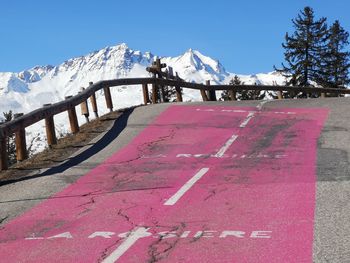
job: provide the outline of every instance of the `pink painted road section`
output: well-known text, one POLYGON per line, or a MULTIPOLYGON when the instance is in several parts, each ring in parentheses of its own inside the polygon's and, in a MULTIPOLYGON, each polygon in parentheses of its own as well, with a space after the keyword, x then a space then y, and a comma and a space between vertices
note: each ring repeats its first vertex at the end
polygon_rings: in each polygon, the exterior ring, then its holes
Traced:
POLYGON ((172 106, 163 113, 125 148, 117 152, 102 164, 59 193, 7 224, 0 232, 0 257, 2 262, 306 262, 312 262, 313 225, 315 204, 316 160, 316 149, 317 141, 328 111, 324 109, 274 109, 259 111, 255 108, 239 107, 172 106))

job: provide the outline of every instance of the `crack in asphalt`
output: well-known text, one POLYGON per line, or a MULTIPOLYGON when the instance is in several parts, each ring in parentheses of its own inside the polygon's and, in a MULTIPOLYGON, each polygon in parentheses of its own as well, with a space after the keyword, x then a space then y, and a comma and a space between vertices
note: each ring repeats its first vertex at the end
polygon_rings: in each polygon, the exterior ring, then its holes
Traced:
POLYGON ((94 197, 90 197, 90 200, 88 202, 81 204, 75 207, 77 207, 77 208, 88 205, 91 205, 95 203, 95 201, 94 197))
POLYGON ((100 257, 97 261, 98 263, 99 261, 99 263, 104 261, 109 255, 109 250, 116 245, 123 239, 121 238, 119 238, 109 246, 104 249, 101 253, 100 257))
POLYGON ((138 156, 134 158, 128 160, 122 161, 121 161, 114 165, 119 165, 128 164, 135 161, 142 159, 142 155, 141 155, 139 156, 138 156))
POLYGON ((84 210, 77 215, 77 219, 78 218, 87 213, 91 211, 92 211, 92 209, 86 208, 84 210))
POLYGON ((148 259, 147 263, 154 263, 159 261, 168 257, 172 249, 173 250, 175 248, 180 239, 178 237, 175 241, 171 242, 165 241, 167 242, 165 242, 161 244, 166 246, 163 250, 158 252, 158 247, 161 243, 163 239, 161 237, 159 240, 150 246, 148 253, 150 255, 150 259, 148 259))
POLYGON ((82 197, 86 197, 92 195, 97 195, 103 191, 101 190, 95 190, 97 191, 92 191, 81 195, 82 197))
POLYGON ((216 194, 216 189, 211 190, 209 191, 209 195, 203 199, 205 200, 203 201, 206 201, 211 198, 215 196, 216 194))
POLYGON ((141 145, 145 145, 150 146, 157 143, 165 141, 166 139, 170 139, 174 138, 175 134, 175 129, 171 129, 169 132, 169 135, 162 136, 160 137, 156 140, 149 142, 147 142, 141 145))
POLYGON ((170 186, 166 186, 164 187, 159 187, 153 188, 155 187, 149 188, 136 188, 123 190, 115 191, 108 191, 97 193, 92 193, 81 195, 75 195, 55 196, 48 196, 32 198, 17 199, 11 200, 0 201, 0 204, 7 203, 19 202, 32 201, 44 200, 53 199, 75 198, 79 198, 88 196, 89 195, 97 196, 101 195, 117 193, 133 191, 141 191, 148 190, 172 188, 170 186))
POLYGON ((132 229, 137 225, 132 221, 131 220, 129 216, 122 211, 125 211, 131 209, 137 206, 133 206, 131 207, 130 207, 126 209, 119 209, 117 213, 117 215, 124 219, 127 223, 131 225, 132 229))
POLYGON ((169 232, 177 232, 176 234, 177 238, 172 242, 166 241, 164 236, 160 236, 157 240, 150 245, 148 251, 148 255, 151 257, 146 261, 149 263, 154 263, 159 261, 168 257, 171 252, 176 246, 180 240, 181 231, 187 226, 184 222, 181 222, 179 226, 172 227, 169 232), (160 251, 158 250, 161 249, 160 251))
POLYGON ((154 145, 154 144, 165 141, 166 139, 170 139, 174 138, 175 134, 175 130, 171 129, 173 130, 170 130, 170 134, 165 136, 160 137, 156 140, 154 141, 146 142, 138 146, 137 147, 138 156, 131 159, 119 162, 115 165, 119 165, 128 164, 132 162, 140 160, 143 156, 147 149, 154 145))

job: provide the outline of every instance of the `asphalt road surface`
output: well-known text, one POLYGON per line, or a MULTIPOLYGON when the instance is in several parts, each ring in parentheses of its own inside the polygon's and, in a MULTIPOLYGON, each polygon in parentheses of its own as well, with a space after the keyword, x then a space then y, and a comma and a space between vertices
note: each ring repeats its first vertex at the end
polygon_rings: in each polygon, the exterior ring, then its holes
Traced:
POLYGON ((349 98, 299 100, 203 103, 163 104, 137 108, 128 112, 106 133, 95 140, 96 145, 103 143, 107 146, 86 159, 87 147, 73 156, 75 166, 70 167, 68 162, 44 171, 36 171, 30 179, 0 186, 0 218, 2 222, 0 232, 0 262, 350 262, 349 173, 350 123, 349 98))

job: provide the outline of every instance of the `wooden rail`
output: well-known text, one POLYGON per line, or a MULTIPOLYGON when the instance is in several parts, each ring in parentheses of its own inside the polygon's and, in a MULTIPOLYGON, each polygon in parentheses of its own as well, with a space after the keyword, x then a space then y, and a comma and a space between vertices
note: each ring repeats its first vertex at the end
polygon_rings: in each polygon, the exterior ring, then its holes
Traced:
POLYGON ((67 111, 69 118, 72 133, 79 133, 79 125, 77 119, 75 108, 79 104, 83 113, 88 121, 89 113, 87 102, 90 99, 95 117, 98 117, 98 110, 95 93, 103 88, 107 107, 110 111, 114 110, 110 91, 110 87, 133 85, 142 85, 144 104, 153 103, 164 101, 164 86, 175 87, 177 100, 181 102, 182 98, 181 88, 186 88, 199 90, 204 101, 209 100, 216 100, 215 90, 228 90, 231 100, 236 100, 236 92, 246 90, 255 90, 259 91, 263 90, 278 91, 278 98, 282 98, 282 91, 294 92, 317 93, 324 97, 325 93, 340 94, 350 94, 350 90, 343 88, 334 89, 330 88, 301 87, 289 86, 263 85, 210 85, 209 81, 205 84, 186 82, 177 75, 173 75, 172 68, 165 72, 161 70, 167 66, 161 63, 159 59, 146 69, 153 74, 153 77, 147 78, 129 78, 110 80, 106 80, 95 83, 90 82, 88 87, 82 90, 78 95, 66 97, 64 101, 52 104, 47 104, 40 108, 24 115, 17 115, 15 119, 7 123, 0 124, 0 171, 8 169, 8 156, 6 144, 8 136, 15 133, 16 137, 16 143, 17 161, 21 161, 28 157, 27 155, 25 137, 25 128, 41 120, 45 120, 47 137, 49 147, 57 143, 54 126, 54 116, 60 113, 67 111), (152 85, 152 98, 149 97, 148 90, 148 85, 152 85))

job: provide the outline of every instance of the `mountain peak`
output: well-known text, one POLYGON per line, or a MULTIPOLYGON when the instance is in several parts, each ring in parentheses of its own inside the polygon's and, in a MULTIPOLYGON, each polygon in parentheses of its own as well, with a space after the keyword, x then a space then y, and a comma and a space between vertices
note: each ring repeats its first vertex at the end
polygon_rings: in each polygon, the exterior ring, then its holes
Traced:
POLYGON ((187 50, 186 51, 182 56, 186 56, 197 57, 200 59, 202 58, 200 57, 205 57, 209 59, 210 58, 205 56, 197 50, 191 48, 187 50))
POLYGON ((117 44, 117 45, 113 47, 116 49, 121 51, 125 51, 129 49, 128 45, 125 43, 119 43, 121 44, 117 44))
MULTIPOLYGON (((219 61, 204 55, 198 51, 191 48, 187 50, 183 54, 177 57, 173 58, 167 58, 169 65, 173 64, 175 69, 179 72, 180 76, 183 75, 185 76, 200 71, 204 78, 210 79, 217 83, 219 83, 225 79, 228 75, 224 68, 219 61)), ((198 79, 193 79, 194 82, 198 79)))

